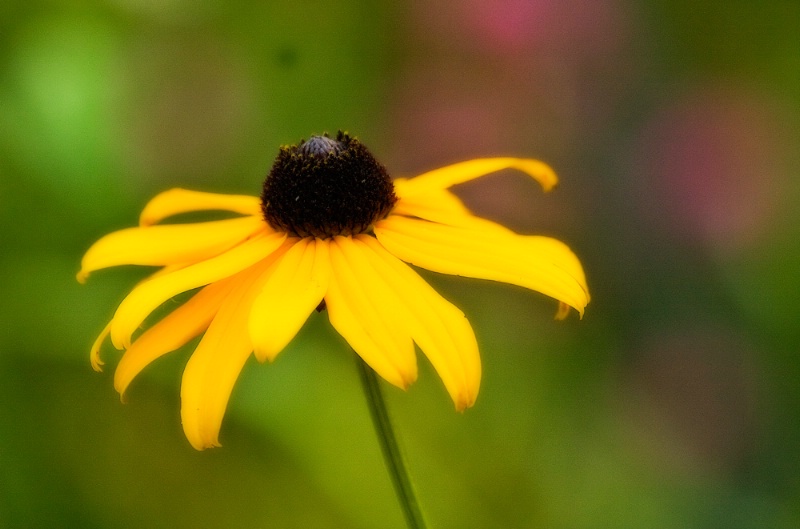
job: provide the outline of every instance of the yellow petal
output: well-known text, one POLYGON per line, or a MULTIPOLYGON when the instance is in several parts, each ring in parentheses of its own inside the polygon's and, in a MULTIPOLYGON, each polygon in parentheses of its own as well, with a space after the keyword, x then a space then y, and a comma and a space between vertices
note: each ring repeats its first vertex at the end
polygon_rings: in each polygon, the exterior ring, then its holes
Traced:
POLYGON ((566 244, 554 238, 542 236, 525 236, 515 235, 514 238, 519 238, 522 244, 527 246, 531 252, 540 256, 540 259, 546 259, 572 276, 579 284, 583 290, 587 304, 591 299, 583 268, 579 259, 566 244))
POLYGON ((540 161, 530 159, 503 157, 505 158, 488 158, 476 159, 458 163, 424 173, 403 183, 397 191, 400 197, 409 197, 419 194, 443 189, 475 179, 491 173, 506 169, 516 169, 526 173, 540 183, 544 190, 548 191, 556 185, 558 180, 553 170, 547 165, 540 161))
POLYGON ((258 215, 249 217, 199 223, 130 228, 111 233, 103 237, 91 246, 84 256, 78 278, 83 283, 91 272, 103 268, 127 264, 157 266, 162 266, 203 260, 225 251, 265 227, 264 221, 258 215))
POLYGON ((400 208, 399 214, 403 214, 407 215, 410 213, 401 210, 408 206, 413 206, 420 207, 424 209, 431 209, 470 214, 469 210, 455 194, 445 189, 438 189, 430 190, 425 193, 412 194, 407 191, 408 180, 404 180, 394 179, 395 193, 399 199, 394 208, 395 213, 400 208))
POLYGON ((406 197, 397 192, 396 186, 396 193, 398 196, 398 200, 393 209, 393 213, 411 216, 415 216, 414 212, 407 210, 411 208, 417 208, 422 210, 447 211, 445 212, 470 214, 469 210, 457 196, 446 189, 436 190, 421 194, 413 195, 406 197))
POLYGON ((213 258, 196 263, 168 274, 159 275, 136 286, 119 306, 112 321, 111 332, 112 343, 118 348, 128 347, 133 333, 150 313, 161 304, 177 294, 229 277, 265 258, 280 247, 286 237, 284 233, 261 233, 239 245, 213 258))
POLYGON ((412 337, 404 322, 397 318, 397 314, 385 300, 385 295, 391 295, 390 289, 372 267, 361 248, 361 244, 351 237, 336 237, 332 245, 332 262, 335 262, 337 277, 341 279, 341 284, 345 286, 345 294, 356 296, 356 305, 371 310, 385 327, 385 337, 393 347, 387 349, 390 361, 397 369, 402 379, 404 388, 415 381, 417 377, 417 366, 412 337))
POLYGON ((199 450, 220 445, 218 438, 223 417, 234 385, 245 363, 253 350, 247 329, 248 316, 254 295, 254 284, 264 272, 267 263, 261 263, 246 272, 231 278, 231 289, 187 364, 182 378, 181 391, 181 415, 184 432, 193 447, 199 450))
POLYGON ((328 291, 325 297, 327 309, 331 323, 363 360, 382 377, 394 385, 404 389, 416 379, 417 371, 413 343, 409 333, 395 314, 390 314, 383 301, 372 277, 360 275, 368 264, 354 247, 352 239, 348 237, 336 237, 330 245, 331 276, 328 291))
POLYGON ((446 190, 439 190, 404 198, 400 198, 390 214, 418 218, 449 225, 479 229, 493 230, 508 234, 514 233, 501 225, 479 217, 472 214, 454 194, 446 190))
POLYGON ((309 239, 301 239, 278 260, 268 272, 269 276, 254 302, 249 317, 249 330, 256 358, 260 361, 273 360, 297 334, 314 309, 320 304, 327 289, 330 269, 330 262, 328 256, 328 241, 309 239))
POLYGON ((214 210, 229 211, 246 215, 261 216, 260 198, 254 196, 219 194, 202 192, 176 188, 160 193, 150 200, 143 210, 140 216, 140 226, 146 226, 154 224, 166 218, 177 214, 198 211, 209 211, 214 210))
POLYGON ((100 357, 100 350, 103 343, 110 333, 111 322, 109 322, 100 333, 94 342, 90 352, 90 362, 94 370, 98 372, 102 371, 102 367, 104 364, 100 357))
POLYGON ((223 300, 230 290, 230 283, 236 276, 207 286, 138 337, 122 357, 115 372, 114 382, 115 388, 122 398, 130 383, 144 368, 156 359, 165 354, 181 347, 207 329, 211 321, 219 309, 223 300))
POLYGON ((578 260, 565 244, 547 237, 529 237, 496 233, 489 231, 461 228, 396 216, 391 216, 376 224, 375 233, 381 243, 393 254, 403 260, 426 269, 448 274, 493 280, 517 285, 537 291, 570 305, 582 315, 589 297, 582 269, 578 260))
POLYGON ((372 236, 360 235, 356 240, 362 252, 362 257, 367 260, 381 281, 370 281, 370 285, 377 285, 382 282, 388 285, 388 292, 382 292, 381 300, 409 330, 414 340, 426 355, 441 378, 455 405, 459 411, 473 405, 478 393, 481 375, 481 366, 477 343, 471 327, 463 313, 439 294, 408 266, 390 254, 372 236))

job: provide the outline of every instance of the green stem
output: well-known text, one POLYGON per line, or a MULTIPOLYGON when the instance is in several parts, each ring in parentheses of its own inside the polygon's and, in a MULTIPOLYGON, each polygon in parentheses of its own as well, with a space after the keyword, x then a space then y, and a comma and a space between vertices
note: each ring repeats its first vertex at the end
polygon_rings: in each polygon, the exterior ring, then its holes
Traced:
POLYGON ((402 456, 399 447, 388 413, 385 401, 375 372, 356 355, 365 396, 368 403, 373 422, 381 447, 386 465, 390 474, 399 501, 408 525, 409 529, 423 529, 427 528, 413 490, 412 484, 402 456))

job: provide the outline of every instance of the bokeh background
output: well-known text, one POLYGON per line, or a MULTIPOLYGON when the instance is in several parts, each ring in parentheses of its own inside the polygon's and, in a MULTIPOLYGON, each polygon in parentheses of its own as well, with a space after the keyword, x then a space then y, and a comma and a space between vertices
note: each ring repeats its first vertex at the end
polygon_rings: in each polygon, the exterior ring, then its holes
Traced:
POLYGON ((584 262, 593 296, 584 319, 555 322, 553 300, 509 286, 423 274, 470 317, 481 345, 485 375, 476 407, 456 414, 440 382, 423 358, 419 381, 407 392, 384 387, 430 526, 445 528, 792 528, 800 526, 800 329, 797 306, 800 284, 800 5, 795 0, 521 0, 194 2, 182 0, 35 1, 0 5, 0 526, 107 528, 274 527, 399 528, 404 526, 371 427, 351 354, 323 315, 315 315, 274 365, 248 364, 230 403, 219 449, 196 453, 183 437, 179 417, 179 379, 191 347, 157 361, 134 384, 123 406, 111 386, 118 352, 105 350, 106 371, 99 375, 89 368, 88 348, 128 289, 147 271, 129 268, 96 273, 85 287, 74 280, 82 252, 103 233, 134 224, 147 198, 172 186, 255 195, 279 147, 318 132, 345 129, 358 136, 394 174, 405 176, 470 157, 507 154, 541 158, 558 170, 562 185, 549 195, 519 174, 498 174, 456 189, 474 210, 524 233, 552 235, 569 243, 584 262))

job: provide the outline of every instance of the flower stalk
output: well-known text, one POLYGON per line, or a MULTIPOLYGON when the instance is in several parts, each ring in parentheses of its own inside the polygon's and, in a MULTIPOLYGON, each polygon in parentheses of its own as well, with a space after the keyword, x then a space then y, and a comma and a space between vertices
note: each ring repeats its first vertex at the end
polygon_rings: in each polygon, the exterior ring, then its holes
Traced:
POLYGON ((356 355, 356 359, 365 396, 387 468, 391 477, 397 497, 404 514, 409 529, 423 529, 427 528, 414 491, 413 486, 392 425, 384 398, 375 371, 356 355))

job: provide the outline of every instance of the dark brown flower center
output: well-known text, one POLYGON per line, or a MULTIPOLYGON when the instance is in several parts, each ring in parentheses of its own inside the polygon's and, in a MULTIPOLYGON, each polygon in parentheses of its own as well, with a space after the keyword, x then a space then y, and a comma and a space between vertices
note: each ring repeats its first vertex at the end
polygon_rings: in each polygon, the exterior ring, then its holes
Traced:
POLYGON ((386 217, 397 200, 391 179, 386 170, 358 140, 340 131, 334 140, 326 134, 301 141, 298 145, 282 147, 264 183, 261 196, 264 218, 273 228, 303 237, 329 238, 338 235, 353 235, 370 231, 375 222, 386 217))

